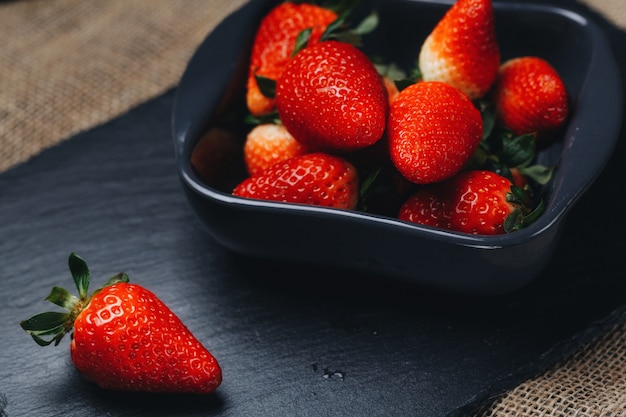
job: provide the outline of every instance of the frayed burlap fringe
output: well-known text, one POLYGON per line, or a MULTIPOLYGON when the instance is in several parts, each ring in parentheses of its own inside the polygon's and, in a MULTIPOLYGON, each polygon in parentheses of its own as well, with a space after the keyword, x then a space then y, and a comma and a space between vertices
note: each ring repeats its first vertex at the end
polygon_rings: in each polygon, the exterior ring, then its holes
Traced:
POLYGON ((494 402, 490 406, 472 417, 611 417, 626 416, 626 323, 620 323, 608 332, 581 349, 576 354, 539 376, 523 383, 494 402))

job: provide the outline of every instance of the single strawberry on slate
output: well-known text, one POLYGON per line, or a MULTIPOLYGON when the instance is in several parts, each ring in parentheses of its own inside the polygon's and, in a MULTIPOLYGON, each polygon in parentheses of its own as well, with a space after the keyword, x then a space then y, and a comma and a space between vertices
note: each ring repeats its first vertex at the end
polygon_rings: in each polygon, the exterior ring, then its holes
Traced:
POLYGON ((480 112, 462 91, 446 83, 433 81, 413 83, 400 92, 391 105, 388 123, 388 136, 390 155, 395 166, 406 179, 417 184, 426 184, 441 181, 454 175, 467 163, 482 139, 482 118, 480 112))
POLYGON ((359 182, 357 172, 354 166, 346 160, 340 157, 320 152, 315 152, 301 155, 273 165, 259 174, 248 178, 235 187, 232 194, 241 197, 330 207, 348 209, 354 209, 358 201, 359 182))
POLYGON ((502 126, 518 135, 527 134, 536 134, 538 138, 543 138, 563 126, 567 119, 569 111, 568 96, 565 84, 556 70, 544 59, 532 55, 510 59, 501 66, 494 90, 493 99, 496 106, 498 121, 502 126))
POLYGON ((329 40, 301 50, 290 62, 276 84, 276 104, 280 120, 295 138, 313 150, 324 151, 353 151, 372 145, 381 139, 385 130, 388 107, 387 91, 381 78, 373 64, 363 52, 354 46, 344 42, 329 40))
POLYGON ((121 273, 108 280, 104 287, 88 294, 90 272, 83 259, 73 253, 69 256, 69 266, 78 291, 78 297, 59 287, 54 287, 46 300, 68 310, 67 312, 50 312, 38 314, 19 324, 41 346, 59 343, 64 336, 73 330, 70 346, 71 360, 78 371, 87 379, 106 389, 124 391, 207 394, 215 391, 222 381, 222 371, 216 359, 195 337, 176 315, 154 294, 140 285, 128 283, 128 275, 121 273))
POLYGON ((500 54, 495 27, 495 17, 491 0, 457 0, 438 23, 423 43, 418 58, 418 64, 424 81, 440 81, 448 83, 458 88, 468 95, 472 100, 482 97, 489 91, 495 81, 500 63, 500 54))
POLYGON ((249 111, 254 115, 268 114, 276 109, 274 99, 263 94, 257 81, 257 75, 276 81, 283 71, 290 59, 295 48, 298 36, 303 30, 311 29, 308 45, 316 44, 329 24, 338 18, 337 13, 329 9, 305 2, 301 3, 286 1, 275 6, 262 20, 256 33, 251 53, 247 87, 246 99, 249 111))

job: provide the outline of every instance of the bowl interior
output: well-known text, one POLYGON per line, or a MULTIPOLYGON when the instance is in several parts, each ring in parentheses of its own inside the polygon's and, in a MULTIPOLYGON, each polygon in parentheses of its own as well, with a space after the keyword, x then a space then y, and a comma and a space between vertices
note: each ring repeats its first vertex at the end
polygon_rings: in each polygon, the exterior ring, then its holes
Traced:
MULTIPOLYGON (((529 228, 506 236, 472 238, 480 241, 493 240, 495 246, 510 240, 513 244, 535 234, 557 222, 599 173, 614 147, 621 119, 621 89, 615 88, 618 78, 612 57, 598 28, 584 17, 564 9, 523 3, 494 3, 502 61, 516 56, 535 55, 546 59, 561 73, 571 98, 572 113, 562 140, 539 152, 537 160, 542 164, 556 167, 554 179, 542 192, 546 208, 544 215, 529 228), (589 93, 599 88, 609 95, 602 100, 589 93), (591 130, 590 125, 596 123, 605 127, 591 130)), ((243 162, 242 148, 249 126, 242 122, 246 114, 244 90, 248 58, 255 30, 261 18, 277 1, 254 1, 229 17, 202 44, 191 61, 179 85, 173 116, 173 125, 179 169, 185 182, 205 198, 238 205, 253 204, 230 195, 233 187, 247 176, 243 162), (207 169, 200 169, 190 162, 204 142, 202 156, 207 169), (206 134, 222 128, 228 135, 206 134)), ((408 70, 415 64, 422 42, 452 4, 447 1, 386 0, 364 2, 359 12, 363 16, 373 9, 378 11, 380 18, 379 26, 375 33, 364 37, 365 52, 386 62, 393 62, 408 70)), ((253 202, 254 206, 276 207, 275 203, 253 202)), ((430 233, 431 229, 412 224, 423 233, 430 233)), ((459 240, 466 244, 467 236, 459 240)))

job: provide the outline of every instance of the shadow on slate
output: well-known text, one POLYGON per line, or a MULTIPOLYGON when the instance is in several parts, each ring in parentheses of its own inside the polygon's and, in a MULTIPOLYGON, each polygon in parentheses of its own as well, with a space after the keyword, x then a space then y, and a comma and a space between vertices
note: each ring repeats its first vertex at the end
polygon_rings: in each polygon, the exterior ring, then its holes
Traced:
MULTIPOLYGON (((626 158, 623 139, 606 170, 570 213, 560 245, 544 273, 524 289, 506 296, 474 298, 450 295, 344 271, 276 263, 246 258, 226 251, 211 239, 187 204, 175 170, 169 125, 174 92, 170 91, 119 118, 81 134, 0 175, 0 308, 3 348, 0 352, 0 415, 21 416, 90 415, 143 416, 325 416, 348 415, 389 416, 463 416, 535 374, 540 373, 625 318, 626 291, 624 255, 626 223, 615 200, 623 175, 621 165, 626 158), (72 250, 85 257, 92 271, 92 288, 120 270, 155 292, 217 357, 224 371, 224 382, 215 394, 205 397, 106 392, 81 379, 70 363, 67 339, 57 347, 40 348, 20 329, 18 322, 48 307, 42 300, 53 285, 73 287, 66 260, 72 250)), ((615 51, 626 51, 626 38, 623 32, 605 23, 615 51)), ((617 53, 621 69, 626 68, 625 55, 617 53)))

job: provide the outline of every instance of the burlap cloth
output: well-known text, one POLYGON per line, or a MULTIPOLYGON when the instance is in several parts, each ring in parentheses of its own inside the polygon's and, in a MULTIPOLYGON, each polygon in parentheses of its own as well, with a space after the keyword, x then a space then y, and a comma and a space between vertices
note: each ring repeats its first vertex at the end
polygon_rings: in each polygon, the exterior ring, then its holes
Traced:
MULTIPOLYGON (((243 4, 243 0, 18 0, 0 2, 0 169, 0 173, 73 135, 113 118, 175 86, 195 48, 223 17, 243 4)), ((548 371, 523 383, 513 390, 498 398, 476 416, 564 416, 581 417, 626 415, 626 323, 620 324, 548 371)), ((587 4, 621 29, 626 29, 626 0, 586 0, 587 4)))

